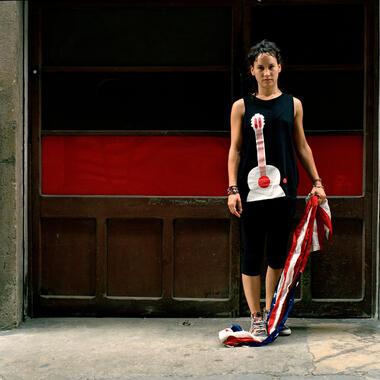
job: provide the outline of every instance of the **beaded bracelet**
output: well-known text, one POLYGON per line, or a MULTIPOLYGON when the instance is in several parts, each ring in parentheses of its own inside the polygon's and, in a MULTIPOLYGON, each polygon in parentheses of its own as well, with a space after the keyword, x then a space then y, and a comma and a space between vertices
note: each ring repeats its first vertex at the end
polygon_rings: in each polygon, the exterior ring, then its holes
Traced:
POLYGON ((238 194, 239 192, 239 190, 237 186, 229 186, 227 189, 227 194, 229 195, 238 194))
POLYGON ((318 181, 322 182, 322 179, 320 178, 316 178, 312 180, 313 184, 316 184, 314 183, 318 181))
POLYGON ((322 185, 313 185, 313 187, 318 188, 324 189, 324 186, 322 185))

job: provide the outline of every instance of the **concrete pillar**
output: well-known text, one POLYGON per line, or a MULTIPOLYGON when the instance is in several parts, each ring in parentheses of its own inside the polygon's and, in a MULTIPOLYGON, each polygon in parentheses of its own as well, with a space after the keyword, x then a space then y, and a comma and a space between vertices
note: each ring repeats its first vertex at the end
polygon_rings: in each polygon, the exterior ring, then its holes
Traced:
POLYGON ((23 30, 23 1, 0 1, 0 328, 7 328, 18 325, 23 315, 23 207, 23 147, 24 143, 23 122, 24 111, 23 68, 24 51, 23 30))

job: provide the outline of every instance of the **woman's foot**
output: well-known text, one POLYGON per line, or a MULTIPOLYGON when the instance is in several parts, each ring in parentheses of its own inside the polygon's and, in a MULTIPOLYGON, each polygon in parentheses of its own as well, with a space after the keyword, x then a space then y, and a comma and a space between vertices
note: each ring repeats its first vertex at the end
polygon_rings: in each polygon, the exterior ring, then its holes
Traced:
POLYGON ((287 336, 291 335, 292 332, 290 328, 285 324, 281 330, 280 329, 279 335, 282 336, 287 336))
MULTIPOLYGON (((280 329, 279 336, 287 336, 291 335, 292 332, 290 328, 285 324, 281 330, 280 329)), ((266 323, 267 326, 268 324, 269 311, 263 309, 263 316, 266 323)))
POLYGON ((268 336, 267 329, 266 321, 261 313, 256 313, 255 315, 251 315, 251 324, 250 333, 252 334, 254 339, 260 341, 260 342, 264 341, 267 337, 268 336))

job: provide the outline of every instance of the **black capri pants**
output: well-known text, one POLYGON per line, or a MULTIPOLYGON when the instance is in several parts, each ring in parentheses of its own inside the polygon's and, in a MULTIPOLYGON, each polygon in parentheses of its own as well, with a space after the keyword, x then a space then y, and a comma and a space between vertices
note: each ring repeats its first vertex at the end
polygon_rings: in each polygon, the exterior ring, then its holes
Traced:
POLYGON ((242 258, 241 270, 244 275, 255 276, 260 274, 262 261, 266 247, 267 261, 269 266, 274 269, 283 269, 287 256, 287 248, 292 226, 292 220, 295 212, 296 204, 296 200, 283 197, 273 199, 243 203, 243 210, 241 218, 242 258))

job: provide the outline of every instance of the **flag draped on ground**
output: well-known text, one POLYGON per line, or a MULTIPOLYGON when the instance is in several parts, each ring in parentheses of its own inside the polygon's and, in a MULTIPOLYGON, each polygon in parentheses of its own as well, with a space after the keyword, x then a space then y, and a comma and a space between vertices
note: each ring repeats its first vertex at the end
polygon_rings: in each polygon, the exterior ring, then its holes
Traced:
POLYGON ((253 346, 258 346, 265 345, 275 340, 286 321, 294 303, 294 298, 299 281, 307 262, 310 252, 323 250, 324 236, 330 242, 332 238, 332 232, 331 215, 327 200, 326 200, 319 206, 317 196, 307 197, 307 203, 302 217, 294 232, 291 248, 286 261, 285 266, 277 286, 272 302, 270 313, 268 319, 268 337, 262 342, 256 341, 249 332, 242 330, 240 326, 234 325, 219 332, 219 338, 222 343, 228 346, 246 345, 253 346))

